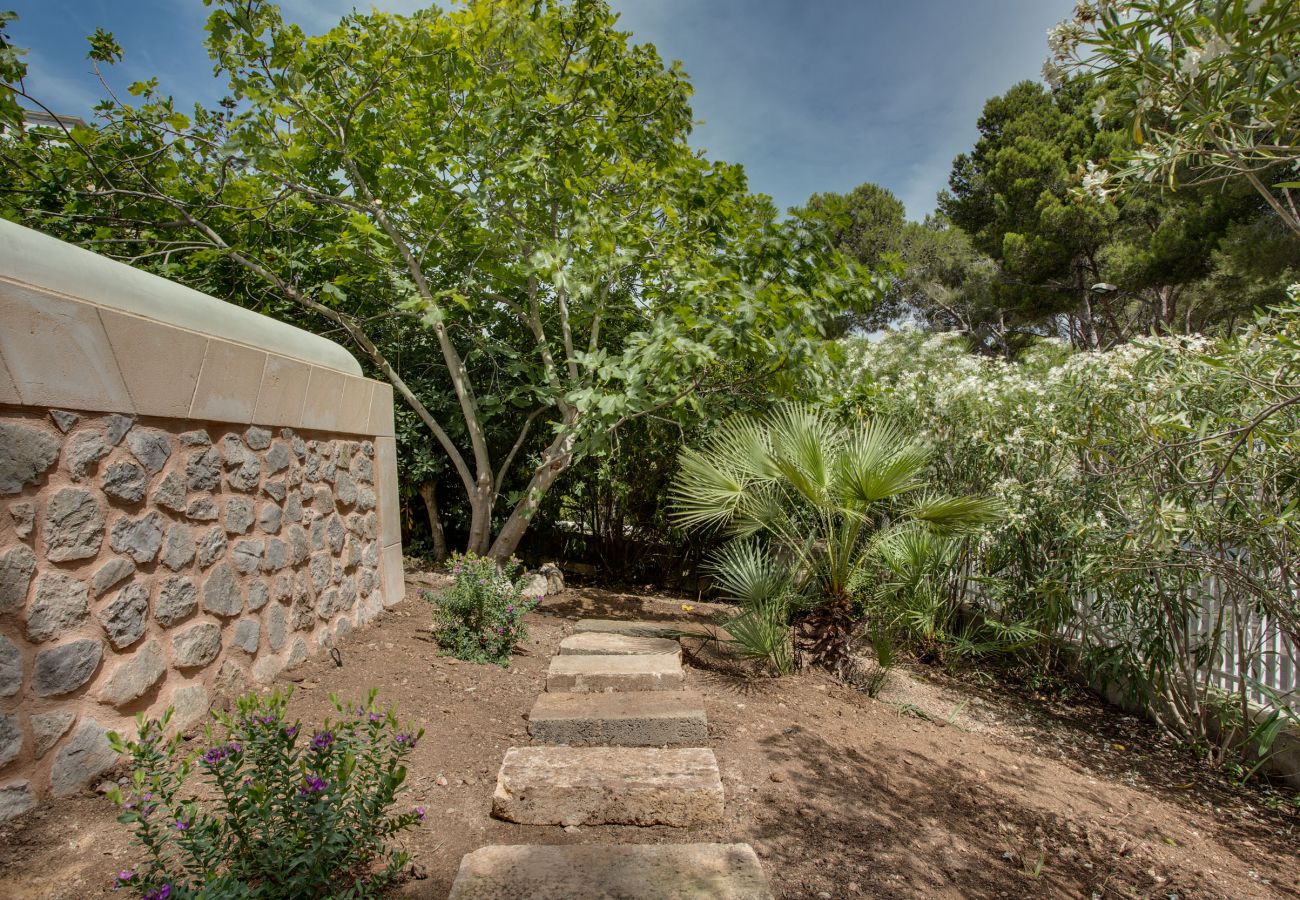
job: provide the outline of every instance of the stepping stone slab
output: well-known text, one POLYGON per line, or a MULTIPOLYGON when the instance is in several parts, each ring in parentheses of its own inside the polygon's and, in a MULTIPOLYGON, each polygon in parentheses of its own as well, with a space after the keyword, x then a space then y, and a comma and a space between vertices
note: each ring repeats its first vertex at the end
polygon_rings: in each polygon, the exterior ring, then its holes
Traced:
POLYGON ((732 640, 730 634, 718 626, 707 623, 684 621, 624 620, 600 619, 579 619, 575 626, 575 634, 613 634, 637 637, 653 637, 669 639, 676 639, 684 633, 692 637, 705 638, 714 638, 724 641, 732 640))
POLYGON ((706 748, 669 749, 626 747, 529 747, 508 749, 501 767, 493 800, 493 816, 516 823, 535 825, 588 825, 609 824, 691 826, 722 821, 724 805, 723 788, 714 752, 706 748))
POLYGON ((626 746, 703 745, 707 742, 707 721, 703 702, 699 696, 685 691, 655 691, 590 694, 576 693, 547 693, 540 695, 529 715, 529 730, 534 740, 547 744, 582 744, 626 746))
POLYGON ((487 846, 463 857, 448 900, 514 900, 525 897, 535 900, 607 900, 611 898, 636 898, 640 900, 685 900, 691 898, 718 900, 774 900, 756 855, 748 844, 701 843, 645 845, 487 846))
POLYGON ((594 619, 579 619, 574 627, 577 634, 588 633, 613 634, 644 637, 666 637, 683 628, 687 623, 663 621, 594 619))
POLYGON ((678 653, 623 656, 596 656, 562 655, 553 657, 547 675, 547 692, 594 693, 620 691, 654 691, 681 690, 686 682, 678 653))
POLYGON ((658 654, 680 654, 680 646, 678 642, 670 639, 609 633, 590 632, 571 635, 563 639, 559 651, 561 655, 635 655, 658 654))

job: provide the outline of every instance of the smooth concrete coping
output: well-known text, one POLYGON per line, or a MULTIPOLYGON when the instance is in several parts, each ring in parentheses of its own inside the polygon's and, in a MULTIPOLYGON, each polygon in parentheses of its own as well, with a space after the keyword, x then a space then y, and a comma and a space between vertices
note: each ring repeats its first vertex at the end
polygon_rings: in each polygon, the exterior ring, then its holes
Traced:
POLYGON ((17 224, 0 219, 0 278, 89 303, 251 347, 350 375, 361 375, 361 368, 350 352, 332 341, 258 313, 225 302, 182 285, 17 224))
POLYGON ((364 378, 356 360, 343 346, 311 333, 20 226, 0 220, 0 404, 112 413, 377 436, 394 435, 392 385, 364 378))
POLYGON ((559 655, 635 655, 680 653, 680 645, 675 641, 663 638, 608 633, 591 632, 571 635, 563 639, 560 644, 559 655))
POLYGON ((703 701, 696 693, 684 691, 648 691, 612 693, 542 693, 529 714, 529 730, 535 741, 547 744, 634 746, 703 746, 707 741, 707 718, 703 701))
POLYGON ((552 658, 548 671, 546 687, 548 692, 570 692, 577 693, 623 691, 658 691, 683 689, 685 681, 679 653, 669 654, 607 656, 577 655, 558 655, 552 658))
POLYGON ((493 816, 512 822, 533 825, 589 825, 606 824, 692 826, 722 821, 724 808, 723 788, 714 752, 706 748, 588 747, 540 746, 509 748, 501 767, 493 800, 493 816))
POLYGON ((612 898, 637 898, 641 900, 774 900, 757 855, 749 844, 694 843, 690 844, 588 844, 555 846, 533 845, 492 845, 464 855, 448 900, 608 900, 612 898))

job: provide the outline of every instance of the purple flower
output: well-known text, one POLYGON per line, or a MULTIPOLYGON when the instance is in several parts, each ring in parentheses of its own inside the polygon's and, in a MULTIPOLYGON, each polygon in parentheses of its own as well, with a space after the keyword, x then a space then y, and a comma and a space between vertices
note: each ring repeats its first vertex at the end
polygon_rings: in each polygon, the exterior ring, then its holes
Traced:
POLYGON ((384 717, 381 713, 373 712, 369 716, 369 721, 374 722, 378 722, 383 721, 384 717))
POLYGON ((396 745, 400 747, 408 747, 413 749, 416 745, 417 741, 417 736, 412 733, 399 733, 395 738, 396 745))
POLYGON ((299 729, 297 725, 292 726, 284 727, 284 734, 290 738, 294 738, 298 732, 299 729))
POLYGON ((228 754, 232 756, 242 753, 242 746, 237 742, 232 742, 228 744, 226 749, 228 754))
POLYGON ((332 732, 327 731, 316 733, 313 737, 311 743, 311 748, 316 751, 320 752, 324 751, 333 743, 334 739, 332 732))
POLYGON ((225 748, 217 747, 212 747, 204 754, 204 761, 210 764, 215 764, 220 762, 226 758, 227 752, 225 748))
POLYGON ((329 783, 317 776, 308 776, 304 786, 299 789, 299 796, 309 796, 314 793, 319 793, 324 791, 329 783))
POLYGON ((416 806, 413 811, 417 817, 420 822, 423 822, 426 812, 424 806, 416 806))
POLYGON ((117 879, 124 882, 128 881, 134 877, 135 873, 133 870, 120 870, 117 875, 117 879))
POLYGON ((277 717, 273 715, 262 715, 259 720, 263 725, 269 725, 273 724, 277 721, 277 717))
POLYGON ((171 888, 170 884, 165 884, 160 887, 151 891, 147 891, 143 896, 145 900, 168 900, 171 895, 171 888))
POLYGON ((179 832, 183 832, 189 829, 190 823, 178 818, 174 823, 173 827, 179 832))

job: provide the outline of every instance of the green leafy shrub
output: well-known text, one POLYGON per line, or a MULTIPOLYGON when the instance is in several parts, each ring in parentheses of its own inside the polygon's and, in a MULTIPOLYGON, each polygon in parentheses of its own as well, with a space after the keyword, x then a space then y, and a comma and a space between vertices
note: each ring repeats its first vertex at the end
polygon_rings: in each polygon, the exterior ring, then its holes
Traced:
POLYGON ((737 417, 718 427, 700 447, 683 451, 673 492, 675 521, 686 529, 722 532, 736 542, 716 555, 711 570, 722 597, 743 607, 742 615, 726 625, 744 654, 766 661, 778 674, 799 664, 819 664, 845 676, 853 664, 851 650, 862 615, 855 588, 865 573, 875 573, 895 545, 922 537, 937 546, 975 534, 1000 517, 1001 505, 987 496, 950 496, 933 491, 927 473, 931 452, 885 420, 862 420, 847 426, 813 405, 784 404, 765 417, 737 417))
POLYGON ((136 841, 148 852, 145 864, 118 872, 118 884, 152 900, 237 898, 366 897, 379 895, 406 863, 408 856, 391 845, 391 838, 423 821, 423 808, 394 814, 391 810, 407 772, 403 763, 424 732, 403 730, 391 710, 376 710, 372 690, 365 705, 348 708, 334 699, 341 718, 309 734, 284 716, 289 695, 276 691, 268 697, 249 695, 238 700, 235 714, 213 713, 226 734, 217 740, 209 727, 206 748, 183 754, 180 736, 164 737, 172 712, 170 707, 160 720, 137 716, 137 739, 108 735, 114 750, 131 756, 133 771, 130 789, 116 789, 109 795, 122 810, 118 821, 134 827, 136 841), (205 802, 188 793, 196 767, 205 802))
POLYGON ((424 598, 434 604, 434 616, 439 644, 449 654, 461 660, 506 665, 516 645, 527 638, 523 617, 541 602, 544 596, 522 598, 522 583, 518 579, 521 567, 516 557, 501 564, 490 558, 470 553, 454 553, 451 559, 452 586, 436 597, 426 592, 424 598))

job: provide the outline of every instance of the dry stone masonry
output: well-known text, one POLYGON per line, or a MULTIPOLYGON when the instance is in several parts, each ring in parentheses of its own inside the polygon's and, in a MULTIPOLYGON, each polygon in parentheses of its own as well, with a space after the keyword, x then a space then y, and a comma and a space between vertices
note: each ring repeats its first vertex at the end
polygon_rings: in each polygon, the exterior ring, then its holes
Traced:
POLYGON ((44 797, 76 793, 117 761, 104 736, 109 729, 130 730, 137 711, 156 717, 170 704, 181 730, 203 720, 213 702, 275 679, 403 598, 391 386, 363 378, 354 358, 331 342, 8 223, 0 221, 0 822, 31 809, 44 797))

